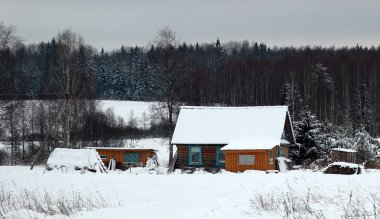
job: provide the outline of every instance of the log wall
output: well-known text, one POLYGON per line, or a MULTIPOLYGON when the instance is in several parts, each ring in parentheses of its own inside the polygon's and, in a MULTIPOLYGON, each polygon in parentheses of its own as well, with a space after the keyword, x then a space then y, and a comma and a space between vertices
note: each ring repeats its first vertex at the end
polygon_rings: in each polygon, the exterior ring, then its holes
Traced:
POLYGON ((177 168, 196 167, 202 166, 203 167, 222 167, 224 166, 217 165, 216 162, 216 151, 216 147, 218 146, 219 147, 220 145, 201 145, 202 149, 202 165, 189 165, 189 146, 187 145, 177 145, 177 162, 176 166, 177 168))

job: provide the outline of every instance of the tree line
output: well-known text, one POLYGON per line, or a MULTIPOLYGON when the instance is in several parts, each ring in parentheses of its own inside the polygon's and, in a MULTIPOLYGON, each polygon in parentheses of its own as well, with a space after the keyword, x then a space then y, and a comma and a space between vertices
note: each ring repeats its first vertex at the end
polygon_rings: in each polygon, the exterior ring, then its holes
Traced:
POLYGON ((14 36, 14 27, 2 24, 0 28, 2 32, 0 40, 0 96, 3 102, 18 100, 55 100, 60 126, 55 127, 61 136, 57 137, 66 147, 70 143, 75 125, 83 125, 84 115, 99 113, 96 106, 96 100, 101 99, 159 101, 157 109, 165 109, 167 116, 163 116, 163 125, 168 130, 159 132, 169 136, 174 127, 179 105, 255 106, 260 105, 288 105, 294 122, 303 120, 306 112, 310 112, 325 126, 329 124, 351 130, 351 135, 361 129, 373 136, 380 135, 380 96, 379 92, 380 74, 380 47, 363 47, 359 45, 339 48, 309 47, 269 47, 262 43, 245 41, 239 42, 234 41, 223 43, 218 39, 211 43, 201 43, 191 44, 179 42, 174 31, 167 27, 160 30, 150 46, 144 47, 134 47, 122 46, 119 50, 107 51, 103 49, 99 51, 90 45, 85 44, 80 35, 67 30, 60 33, 49 42, 25 45, 14 36))

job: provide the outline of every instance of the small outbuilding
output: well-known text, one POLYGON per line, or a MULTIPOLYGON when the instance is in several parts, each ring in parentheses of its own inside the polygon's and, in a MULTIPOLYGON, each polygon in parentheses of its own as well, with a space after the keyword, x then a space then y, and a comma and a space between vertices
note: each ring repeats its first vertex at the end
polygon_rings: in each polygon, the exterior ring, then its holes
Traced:
POLYGON ((223 169, 234 172, 241 172, 247 170, 278 170, 279 168, 276 162, 276 158, 281 157, 287 158, 289 153, 289 146, 295 142, 291 121, 287 106, 268 106, 246 107, 197 107, 187 106, 181 108, 171 143, 177 147, 177 152, 174 167, 182 169, 193 169, 201 166, 207 170, 223 169))
POLYGON ((148 158, 154 157, 156 155, 155 150, 151 149, 131 148, 127 148, 105 147, 92 147, 92 149, 95 149, 99 154, 103 162, 106 166, 108 166, 111 159, 114 159, 116 162, 116 168, 118 169, 122 169, 124 170, 130 167, 145 167, 148 158))
POLYGON ((331 150, 331 154, 333 162, 343 162, 352 163, 356 163, 356 157, 357 151, 351 149, 339 148, 332 148, 331 150))
POLYGON ((69 170, 79 170, 83 173, 87 171, 96 172, 107 172, 105 166, 96 150, 92 149, 79 149, 59 148, 55 148, 51 153, 47 161, 46 166, 46 170, 61 169, 61 171, 66 172, 69 170))

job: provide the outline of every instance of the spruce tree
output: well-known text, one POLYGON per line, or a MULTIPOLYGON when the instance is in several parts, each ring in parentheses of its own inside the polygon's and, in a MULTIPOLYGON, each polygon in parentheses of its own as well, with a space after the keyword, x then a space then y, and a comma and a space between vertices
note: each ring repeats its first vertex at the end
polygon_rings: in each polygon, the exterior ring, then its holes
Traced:
POLYGON ((359 129, 364 128, 365 131, 369 132, 370 130, 371 125, 372 121, 372 113, 373 113, 369 94, 367 86, 364 80, 358 86, 355 95, 355 107, 354 105, 352 116, 353 114, 353 120, 354 130, 358 130, 359 129))
POLYGON ((299 116, 300 120, 294 123, 294 128, 296 140, 299 146, 295 148, 294 155, 292 158, 296 163, 303 163, 306 159, 314 160, 320 158, 324 153, 322 146, 322 132, 323 125, 307 107, 301 110, 299 116))

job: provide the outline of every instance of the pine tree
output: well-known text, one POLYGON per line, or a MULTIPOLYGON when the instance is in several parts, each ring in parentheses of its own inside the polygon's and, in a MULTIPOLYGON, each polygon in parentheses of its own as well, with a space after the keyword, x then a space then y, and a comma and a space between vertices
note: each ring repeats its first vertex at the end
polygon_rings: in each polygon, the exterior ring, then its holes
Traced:
POLYGON ((335 91, 334 84, 327 67, 323 63, 318 62, 317 64, 313 65, 312 70, 312 78, 314 90, 314 111, 318 117, 324 120, 329 120, 327 119, 333 120, 332 116, 334 108, 334 93, 335 91))
POLYGON ((302 162, 308 159, 313 160, 320 158, 325 154, 323 146, 324 146, 322 137, 323 137, 322 131, 323 125, 309 109, 306 106, 305 109, 301 110, 299 116, 300 120, 294 123, 294 128, 297 144, 298 142, 298 147, 295 148, 294 154, 292 158, 296 163, 304 163, 302 162))
POLYGON ((373 113, 369 94, 367 86, 365 82, 365 80, 358 85, 357 90, 355 96, 355 105, 353 109, 353 121, 354 129, 357 130, 363 128, 369 133, 370 129, 372 121, 372 113, 373 113))
POLYGON ((215 103, 224 104, 225 99, 224 94, 224 77, 223 79, 224 73, 224 65, 226 56, 225 53, 224 48, 221 46, 219 38, 218 38, 215 44, 214 50, 213 53, 213 59, 214 63, 213 68, 213 77, 214 97, 214 101, 215 103))
POLYGON ((97 86, 98 94, 99 98, 104 99, 111 99, 113 98, 111 94, 112 89, 112 81, 111 77, 112 77, 111 73, 110 66, 108 59, 109 59, 108 54, 104 52, 103 48, 100 56, 97 57, 96 74, 97 86))

